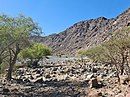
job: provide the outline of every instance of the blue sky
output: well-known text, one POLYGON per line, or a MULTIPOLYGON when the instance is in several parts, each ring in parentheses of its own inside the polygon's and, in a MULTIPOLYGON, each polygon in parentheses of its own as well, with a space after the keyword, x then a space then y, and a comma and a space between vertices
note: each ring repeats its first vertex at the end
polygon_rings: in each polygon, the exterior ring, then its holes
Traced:
POLYGON ((99 17, 102 16, 104 16, 108 18, 112 18, 117 16, 117 15, 121 13, 125 10, 130 7, 130 0, 0 0, 0 13, 3 14, 3 13, 12 16, 16 16, 21 13, 25 15, 25 16, 29 16, 33 18, 38 24, 39 22, 39 26, 41 26, 45 35, 48 35, 53 33, 57 33, 63 31, 67 28, 75 23, 80 21, 82 20, 86 20, 99 17))

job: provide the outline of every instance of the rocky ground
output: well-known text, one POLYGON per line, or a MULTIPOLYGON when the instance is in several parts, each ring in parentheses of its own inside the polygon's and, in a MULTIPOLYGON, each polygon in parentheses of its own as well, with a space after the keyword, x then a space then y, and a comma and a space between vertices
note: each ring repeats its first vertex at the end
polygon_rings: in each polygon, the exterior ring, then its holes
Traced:
POLYGON ((120 76, 121 80, 121 82, 119 85, 116 75, 116 73, 113 66, 109 65, 95 64, 90 62, 86 62, 82 63, 82 62, 76 60, 70 61, 66 61, 54 63, 53 62, 47 63, 45 65, 38 68, 29 68, 25 67, 23 68, 19 68, 13 75, 13 79, 9 82, 4 79, 4 77, 1 77, 0 82, 0 97, 130 97, 130 84, 126 75, 124 75, 120 76))

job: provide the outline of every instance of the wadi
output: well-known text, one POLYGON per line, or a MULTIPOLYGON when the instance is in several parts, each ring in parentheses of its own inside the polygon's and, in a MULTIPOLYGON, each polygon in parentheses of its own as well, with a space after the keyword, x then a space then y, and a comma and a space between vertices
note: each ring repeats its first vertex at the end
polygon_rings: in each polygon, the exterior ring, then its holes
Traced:
POLYGON ((63 31, 57 34, 52 34, 47 36, 43 36, 42 30, 39 26, 32 18, 21 15, 16 16, 18 17, 13 17, 6 15, 0 15, 0 97, 130 97, 130 8, 116 17, 108 19, 104 17, 99 17, 99 18, 81 21, 75 24, 63 31))

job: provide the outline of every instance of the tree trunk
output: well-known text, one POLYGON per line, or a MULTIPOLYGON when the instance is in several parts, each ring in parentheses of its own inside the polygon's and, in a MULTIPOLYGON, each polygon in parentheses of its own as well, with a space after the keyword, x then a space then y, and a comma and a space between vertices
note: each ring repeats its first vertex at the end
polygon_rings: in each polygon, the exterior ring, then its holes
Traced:
POLYGON ((84 61, 83 56, 81 56, 81 60, 82 66, 84 65, 84 61))
POLYGON ((125 58, 124 52, 122 55, 122 62, 120 67, 121 71, 121 75, 123 75, 124 71, 125 58))
POLYGON ((13 66, 13 64, 10 64, 9 67, 7 74, 7 79, 9 82, 12 78, 13 66))
POLYGON ((124 65, 121 65, 121 75, 123 75, 124 71, 124 65))
POLYGON ((116 71, 118 80, 119 85, 120 83, 120 78, 119 73, 118 66, 119 65, 115 64, 116 71))
POLYGON ((9 64, 9 68, 7 74, 7 79, 9 82, 12 78, 12 76, 13 68, 16 62, 17 58, 17 56, 19 52, 18 51, 12 60, 11 60, 9 64))
POLYGON ((2 59, 0 57, 0 64, 2 64, 2 59))

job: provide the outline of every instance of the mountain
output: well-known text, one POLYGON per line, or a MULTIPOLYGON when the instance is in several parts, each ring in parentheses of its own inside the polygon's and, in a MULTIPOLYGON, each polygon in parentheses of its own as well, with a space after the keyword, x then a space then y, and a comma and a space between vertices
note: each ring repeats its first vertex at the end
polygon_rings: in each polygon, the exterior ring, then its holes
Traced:
POLYGON ((76 54, 76 52, 80 49, 86 49, 90 47, 101 43, 108 39, 110 34, 108 33, 111 33, 116 30, 130 25, 130 8, 128 9, 118 16, 116 18, 108 19, 104 17, 100 17, 96 19, 92 19, 78 22, 79 23, 76 23, 72 26, 68 28, 64 31, 58 34, 53 34, 48 36, 42 37, 32 37, 33 40, 44 44, 47 45, 53 49, 53 53, 58 54, 76 54))

